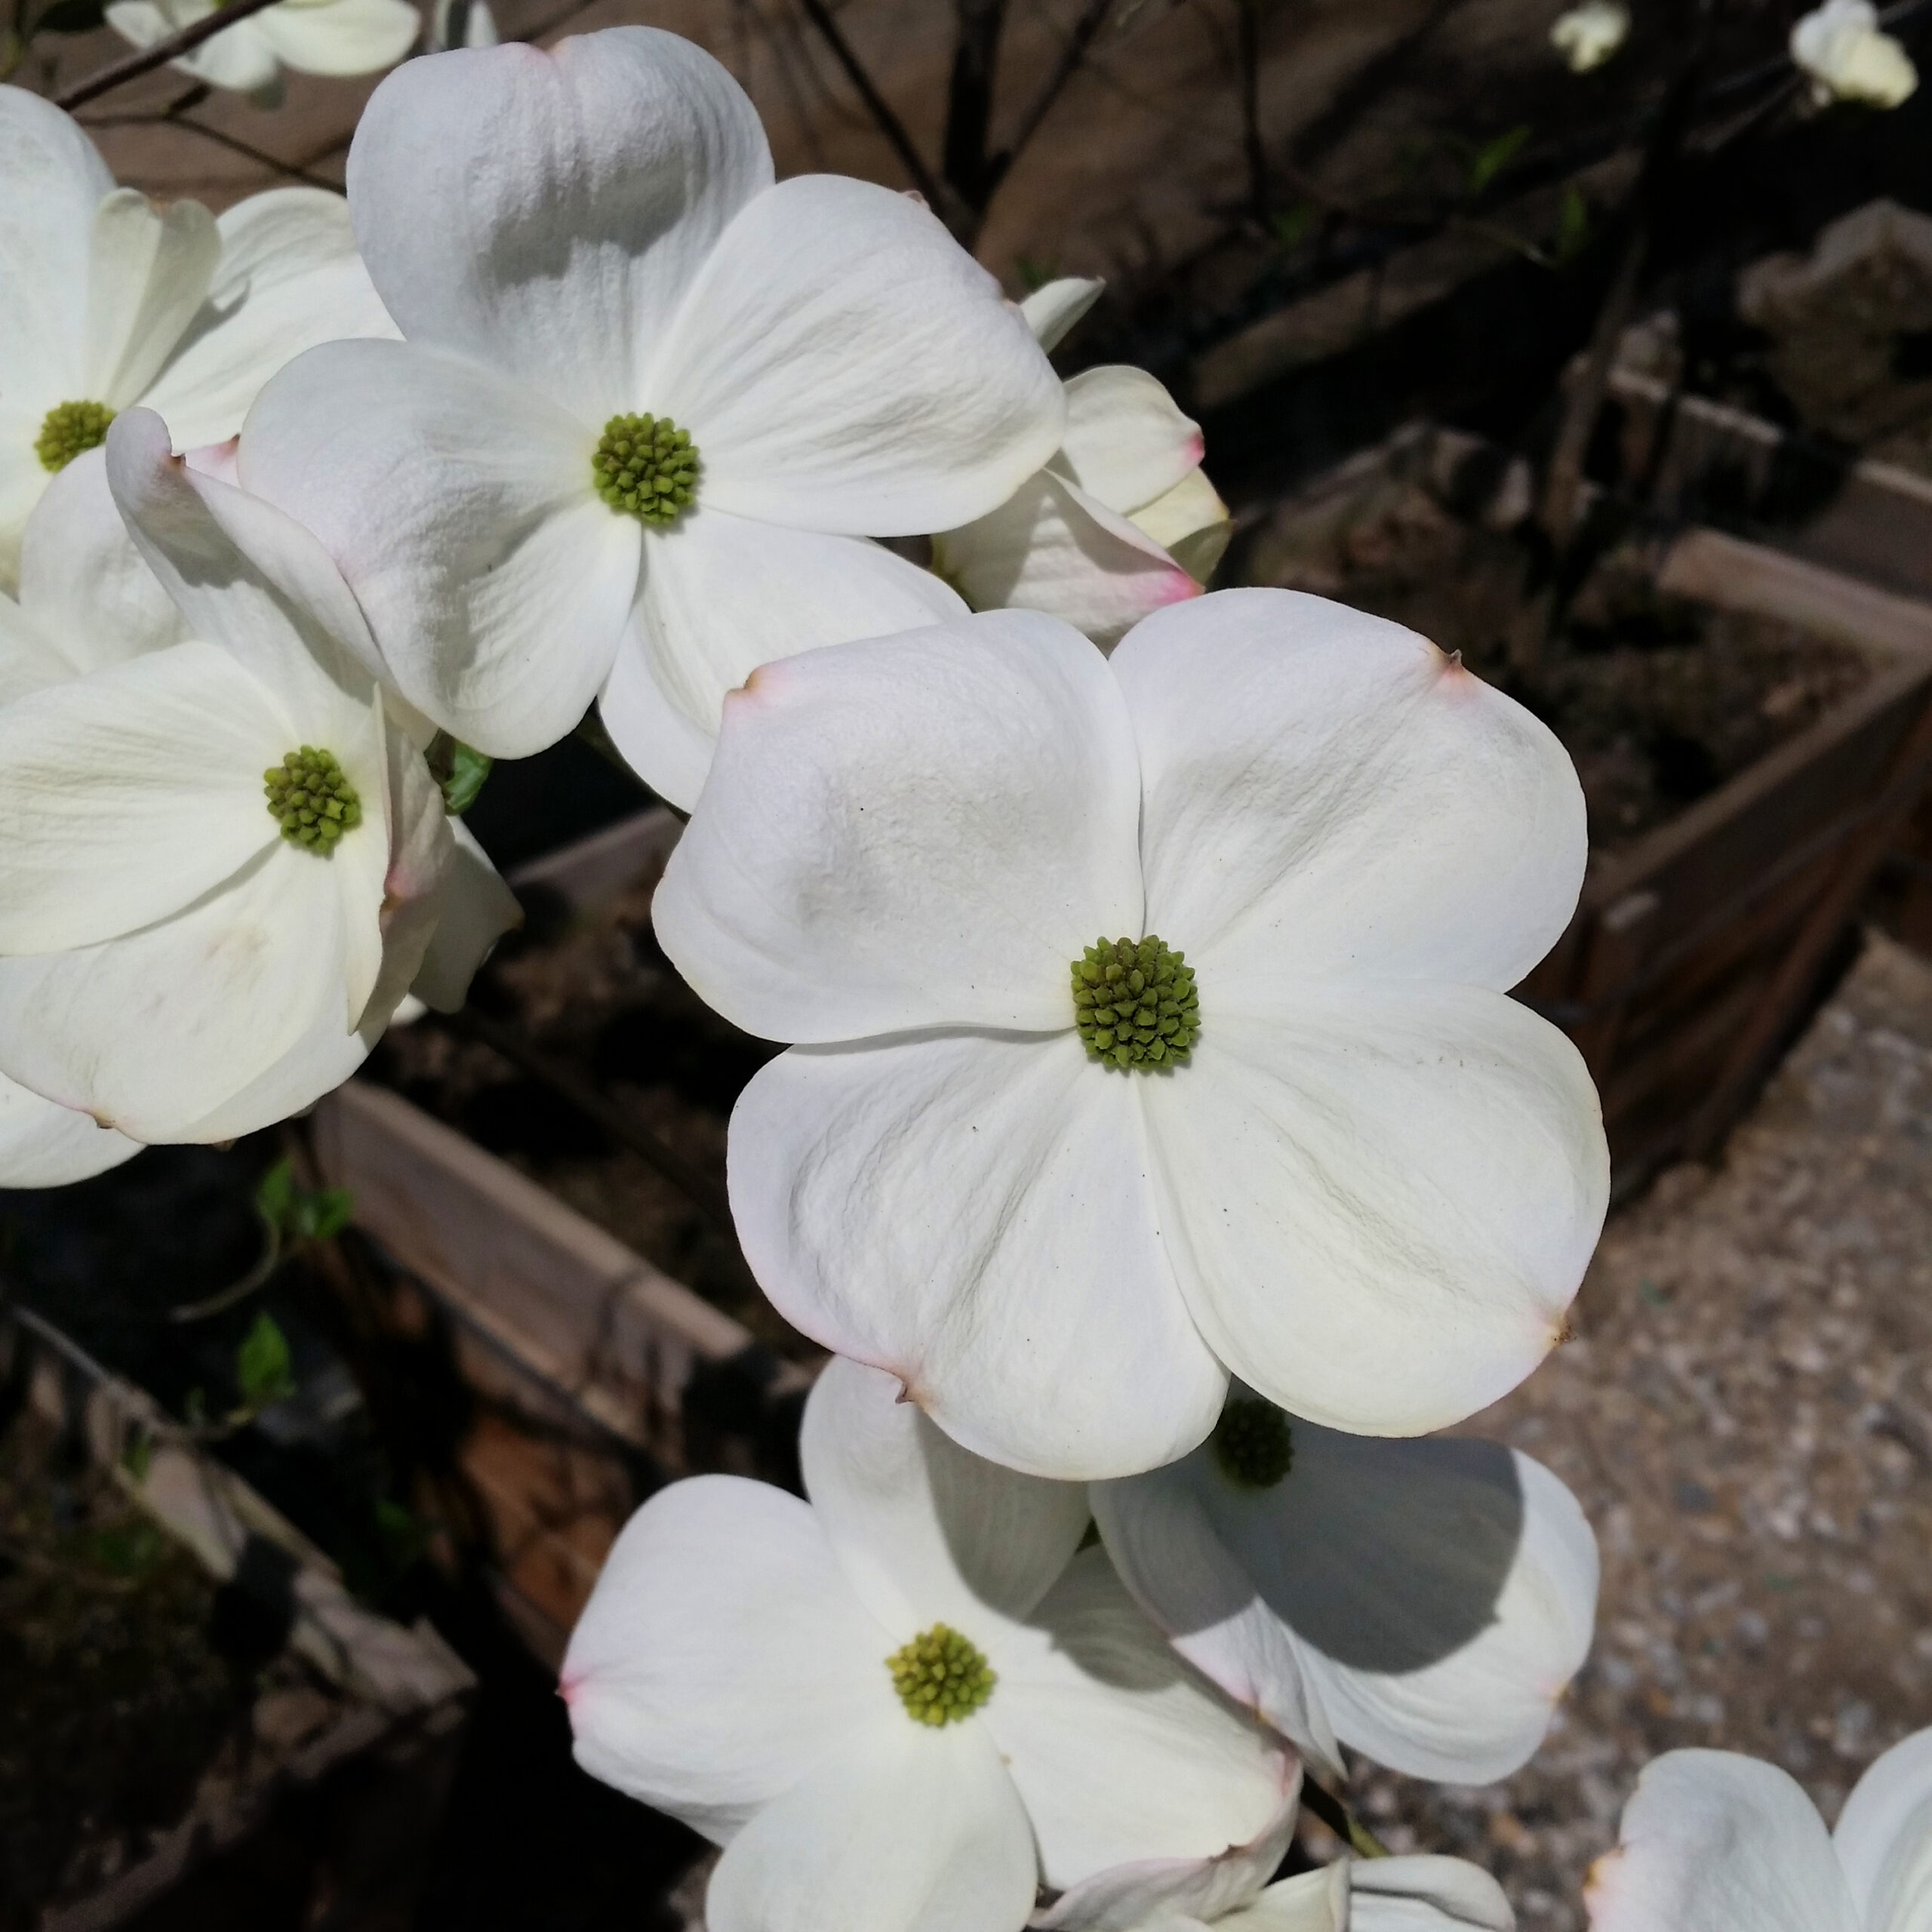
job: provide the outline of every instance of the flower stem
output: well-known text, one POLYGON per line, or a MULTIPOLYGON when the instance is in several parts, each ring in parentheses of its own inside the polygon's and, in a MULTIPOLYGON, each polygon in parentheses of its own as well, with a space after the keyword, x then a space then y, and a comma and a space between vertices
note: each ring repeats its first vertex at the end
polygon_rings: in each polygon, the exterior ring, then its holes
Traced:
POLYGON ((1389 1850, 1339 1798, 1305 1774, 1301 1792, 1300 1803, 1359 1856, 1374 1859, 1390 1856, 1389 1850))

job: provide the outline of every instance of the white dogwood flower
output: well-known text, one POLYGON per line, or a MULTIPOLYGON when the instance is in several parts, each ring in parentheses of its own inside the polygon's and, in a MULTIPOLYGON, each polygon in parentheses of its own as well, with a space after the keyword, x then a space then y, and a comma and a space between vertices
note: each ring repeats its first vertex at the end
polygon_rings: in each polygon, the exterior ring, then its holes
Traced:
POLYGON ((303 187, 275 189, 244 200, 217 217, 192 201, 158 207, 134 190, 119 189, 84 131, 52 103, 17 88, 0 86, 0 589, 14 583, 25 521, 52 476, 80 452, 100 444, 114 414, 138 403, 160 412, 183 448, 217 443, 235 435, 262 383, 294 355, 333 337, 395 334, 355 254, 346 208, 339 196, 303 187))
POLYGON ((1470 1414, 1520 1381, 1556 1341, 1605 1211, 1608 1166, 1596 1098, 1579 1056, 1555 1029, 1506 995, 1564 929, 1584 871, 1584 805, 1571 763, 1544 726, 1411 632, 1320 598, 1283 590, 1216 592, 1147 618, 1106 658, 1069 627, 1037 613, 1001 612, 768 665, 730 699, 712 774, 655 898, 658 937, 701 998, 742 1028, 798 1044, 754 1076, 731 1122, 728 1185, 746 1256, 780 1311, 815 1340, 899 1374, 912 1397, 966 1447, 1038 1474, 1083 1478, 1128 1475, 1175 1460, 1205 1438, 1220 1413, 1229 1372, 1300 1416, 1363 1433, 1419 1434, 1470 1414))
POLYGON ((1532 1459, 1494 1443, 1458 1438, 1393 1441, 1320 1429, 1237 1389, 1208 1442, 1175 1465, 1092 1488, 1094 1513, 1116 1569, 1143 1607, 1192 1663, 1339 1777, 1344 1743, 1404 1774, 1466 1785, 1511 1774, 1531 1756, 1592 1639, 1598 1578, 1596 1542, 1575 1498, 1560 1479, 1532 1459))
POLYGON ((141 1143, 99 1124, 85 1112, 60 1106, 0 1075, 0 1189, 46 1188, 67 1185, 116 1167, 140 1151, 141 1143))
POLYGON ((1129 1859, 1208 1859, 1253 1839, 1293 1800, 1300 1768, 1275 1738, 1197 1677, 1135 1609, 1099 1548, 1075 1554, 1088 1518, 1084 1492, 999 1469, 957 1448, 906 1404, 890 1375, 835 1359, 808 1398, 800 1446, 807 1500, 731 1475, 678 1481, 648 1501, 620 1536, 571 1639, 562 1675, 580 1763, 592 1774, 725 1845, 706 1900, 709 1931, 1020 1932, 1041 1883, 1062 1890, 1129 1859))
POLYGON ((1458 1859, 1430 1854, 1341 1860, 1271 1884, 1292 1835, 1297 1809, 1292 1803, 1252 1842, 1209 1860, 1147 1859, 1095 1875, 1069 1889, 1031 1922, 1036 1932, 1515 1932, 1515 1915, 1497 1881, 1478 1868, 1458 1859))
MULTIPOLYGON (((283 69, 338 78, 365 75, 392 68, 407 55, 423 29, 421 17, 405 0, 281 0, 211 37, 168 64, 210 85, 248 93, 259 106, 278 106, 285 91, 283 69)), ((145 50, 217 12, 222 0, 111 0, 104 11, 108 24, 133 45, 145 50)))
POLYGON ((1583 3, 1562 14, 1552 26, 1549 37, 1552 45, 1574 73, 1588 72, 1606 63, 1620 49, 1627 38, 1632 23, 1629 9, 1620 0, 1583 0, 1583 3))
MULTIPOLYGON (((1220 557, 1232 528, 1227 509, 1201 472, 1201 434, 1155 379, 1138 368, 1112 365, 1084 371, 1065 384, 1067 423, 1061 449, 1001 506, 971 524, 934 537, 934 566, 976 610, 1020 608, 1043 611, 1069 622, 1106 649, 1149 612, 1198 594, 1220 557)), ((1044 349, 1053 348, 1101 291, 1100 282, 1070 278, 1046 285, 1022 306, 1044 349)))
POLYGON ((106 473, 135 541, 185 622, 186 641, 91 649, 101 666, 42 683, 0 707, 0 1074, 140 1140, 226 1140, 304 1107, 354 1071, 406 990, 453 1006, 488 943, 515 918, 515 905, 472 844, 459 844, 420 750, 386 719, 381 691, 365 665, 374 655, 352 598, 314 540, 279 512, 173 457, 159 417, 138 410, 109 430, 106 473))
POLYGON ((1932 1914, 1932 1729, 1912 1734, 1876 1759, 1859 1779, 1830 1833, 1805 1792, 1782 1769, 1741 1755, 1700 1749, 1672 1751, 1648 1764, 1623 1812, 1618 1845, 1593 1866, 1585 1894, 1592 1932, 1923 1932, 1932 1914))
POLYGON ((1002 501, 1058 445, 1064 414, 1058 383, 1020 316, 921 204, 870 183, 820 175, 777 183, 755 110, 723 66, 672 34, 623 26, 561 43, 448 53, 412 62, 383 82, 366 110, 349 159, 349 195, 365 260, 407 342, 333 345, 299 359, 263 395, 244 433, 242 478, 321 534, 365 609, 389 673, 407 698, 451 734, 494 755, 532 753, 571 730, 595 697, 611 737, 648 784, 686 807, 703 786, 723 697, 759 662, 819 643, 894 632, 961 613, 959 599, 932 574, 864 539, 946 528, 1002 501))
POLYGON ((1820 106, 1838 100, 1887 109, 1900 105, 1915 91, 1918 81, 1915 67, 1900 40, 1878 29, 1877 10, 1869 0, 1826 0, 1826 3, 1802 17, 1792 27, 1789 38, 1790 58, 1810 82, 1813 99, 1820 106))

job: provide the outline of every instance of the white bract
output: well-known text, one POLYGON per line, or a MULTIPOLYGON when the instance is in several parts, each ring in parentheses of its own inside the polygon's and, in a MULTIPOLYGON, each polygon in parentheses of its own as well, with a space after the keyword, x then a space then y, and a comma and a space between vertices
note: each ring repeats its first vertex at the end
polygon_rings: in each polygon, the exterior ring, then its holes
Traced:
MULTIPOLYGON (((214 35, 168 64, 210 85, 245 92, 260 106, 278 106, 284 94, 283 69, 337 78, 365 75, 392 68, 408 54, 421 32, 421 16, 405 0, 281 0, 214 35)), ((201 22, 218 11, 222 0, 112 0, 104 11, 107 23, 135 47, 144 49, 201 22)))
POLYGON ((1404 1774, 1467 1785, 1507 1777, 1532 1755, 1592 1641, 1599 1573, 1595 1541, 1574 1496, 1543 1465, 1499 1444, 1466 1438, 1392 1441, 1324 1430, 1238 1390, 1208 1444, 1168 1469, 1093 1487, 1094 1513, 1117 1570, 1142 1607, 1190 1660, 1239 1703, 1256 1709, 1331 1773, 1344 1777, 1343 1743, 1404 1774))
POLYGON ((1789 48, 1792 61, 1810 80, 1813 99, 1820 105, 1838 100, 1887 109, 1900 105, 1915 91, 1918 82, 1916 69, 1901 42, 1878 28, 1877 10, 1869 0, 1826 0, 1826 4, 1802 17, 1792 28, 1789 48))
POLYGON ((1921 1932, 1932 1921, 1932 1729, 1912 1734, 1872 1762, 1854 1787, 1831 1833, 1803 1789, 1783 1770, 1746 1756, 1700 1749, 1672 1751, 1647 1765, 1623 1814, 1618 1846, 1593 1866, 1586 1894, 1592 1932, 1921 1932))
MULTIPOLYGON (((1067 427, 1060 451, 998 509, 969 525, 934 537, 934 565, 976 610, 1020 608, 1043 611, 1068 621, 1106 648, 1151 611, 1198 594, 1223 551, 1231 528, 1227 510, 1199 468, 1204 449, 1199 430, 1152 377, 1134 368, 1111 366, 1088 370, 1066 383, 1067 427)), ((1101 291, 1099 281, 1068 279, 1047 285, 1022 306, 1043 348, 1051 349, 1101 291)))
POLYGON ((395 333, 356 257, 346 211, 340 197, 306 187, 275 189, 245 200, 217 217, 192 201, 159 208, 134 190, 118 189, 87 136, 66 113, 23 89, 0 86, 0 589, 15 582, 23 528, 51 475, 81 450, 99 444, 113 414, 139 402, 161 413, 180 447, 194 448, 233 437, 263 383, 294 355, 335 337, 395 333))
POLYGON ((1622 0, 1583 0, 1583 3, 1565 12, 1552 24, 1549 33, 1550 43, 1574 72, 1590 72, 1607 62, 1621 48, 1630 30, 1631 14, 1622 0))
POLYGON ((899 631, 964 610, 937 578, 865 539, 961 523, 999 503, 1058 445, 1065 413, 1058 383, 1020 315, 922 205, 872 184, 826 176, 778 183, 754 108, 718 62, 673 35, 626 26, 561 43, 448 53, 412 62, 382 84, 363 117, 349 162, 349 198, 365 260, 407 342, 334 345, 300 358, 262 396, 243 436, 242 478, 319 534, 362 603, 390 675, 409 700, 451 733, 493 755, 533 753, 574 728, 594 697, 614 740, 650 786, 679 807, 694 802, 709 763, 721 699, 760 662, 820 643, 899 631))
MULTIPOLYGON (((411 984, 434 1004, 454 1005, 488 944, 515 918, 515 904, 472 841, 459 843, 420 751, 386 719, 381 693, 365 665, 374 654, 352 599, 314 540, 278 512, 172 457, 160 419, 136 411, 109 431, 106 472, 135 540, 184 620, 186 641, 73 639, 63 651, 69 670, 0 706, 0 1072, 35 1093, 141 1140, 226 1140, 306 1106, 352 1072, 411 984)), ((41 629, 48 623, 30 573, 23 589, 41 629)), ((136 628, 153 615, 137 598, 136 628)))
POLYGON ((752 1033, 795 1042, 745 1088, 731 1122, 728 1186, 746 1256, 779 1310, 822 1344, 898 1374, 913 1399, 967 1447, 1035 1473, 1081 1479, 1128 1475, 1175 1460, 1204 1439, 1220 1414, 1229 1372, 1298 1415, 1363 1433, 1419 1434, 1470 1414, 1519 1382, 1556 1342, 1605 1211, 1608 1167, 1595 1094, 1574 1048, 1506 993, 1564 930, 1584 871, 1584 805, 1570 761, 1545 727, 1416 634, 1323 599, 1281 590, 1215 592, 1146 619, 1108 657, 1049 617, 1005 611, 767 665, 728 700, 716 762, 654 901, 659 940, 703 998, 752 1033), (1118 1009, 1099 1007, 1086 949, 1123 939, 1151 963, 1118 1009), (1183 969, 1195 974, 1199 1035, 1182 1064, 1164 1057, 1187 1022, 1183 969))
POLYGON ((1088 1518, 1084 1493, 1000 1469, 958 1449, 904 1403, 889 1375, 834 1360, 808 1398, 800 1449, 808 1501, 733 1476, 702 1476, 672 1484, 646 1503, 620 1535, 571 1639, 562 1675, 580 1763, 594 1775, 725 1844, 706 1901, 709 1932, 1019 1932, 1042 1884, 1061 1890, 1132 1858, 1206 1859, 1247 1844, 1291 1809, 1300 1770, 1276 1739, 1197 1677, 1138 1613, 1098 1548, 1075 1554, 1088 1518))

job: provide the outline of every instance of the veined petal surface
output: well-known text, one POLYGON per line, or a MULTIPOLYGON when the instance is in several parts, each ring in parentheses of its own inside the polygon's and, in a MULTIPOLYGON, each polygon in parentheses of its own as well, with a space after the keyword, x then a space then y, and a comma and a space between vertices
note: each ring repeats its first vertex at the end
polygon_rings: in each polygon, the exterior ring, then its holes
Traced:
POLYGON ((309 4, 273 5, 253 18, 266 44, 281 61, 294 71, 337 77, 356 76, 392 67, 408 54, 422 32, 422 17, 404 0, 309 0, 309 4))
POLYGON ((39 1189, 67 1185, 119 1165, 140 1150, 140 1143, 110 1129, 103 1128, 87 1114, 57 1105, 0 1075, 0 1189, 39 1189))
POLYGON ((91 249, 85 397, 119 411, 137 400, 180 340, 208 294, 221 255, 221 240, 213 215, 197 202, 177 201, 161 208, 135 190, 120 188, 104 198, 94 214, 91 249))
POLYGON ((958 1443, 1010 1467, 1071 1481, 1134 1472, 1173 1460, 1204 1437, 1220 1412, 1226 1376, 1189 1321, 1170 1272, 1131 1076, 1091 1063, 1072 1031, 1044 1038, 963 1032, 900 1038, 850 1048, 795 1048, 763 1068, 742 1094, 731 1121, 728 1171, 734 1217, 753 1273, 786 1318, 827 1347, 897 1375, 915 1401, 958 1443))
POLYGON ((1834 1845, 1849 1885, 1859 1922, 1866 1932, 1912 1932, 1932 1915, 1932 1728, 1915 1733, 1884 1752, 1866 1769, 1847 1799, 1833 1835, 1834 1845))
POLYGON ((642 380, 684 294, 735 214, 772 180, 771 158, 755 109, 724 68, 692 42, 651 27, 626 26, 566 39, 549 51, 520 44, 452 52, 404 65, 379 87, 364 112, 348 162, 349 198, 365 260, 389 312, 410 341, 451 350, 534 388, 592 426, 592 441, 614 413, 665 408, 645 395, 642 380))
POLYGON ((1062 448, 1054 463, 1089 495, 1111 510, 1124 515, 1138 511, 1171 491, 1200 464, 1205 448, 1198 426, 1181 411, 1163 386, 1145 370, 1112 365, 1084 371, 1066 383, 1067 420, 1062 448))
POLYGON ((1139 935, 1138 787, 1126 715, 1102 659, 1077 633, 1035 614, 1008 612, 936 626, 897 638, 835 646, 766 666, 726 701, 721 736, 705 791, 656 896, 654 923, 666 952, 706 1001, 746 1030, 784 1041, 829 1041, 953 1022, 1072 1032, 1071 964, 1100 936, 1139 935))

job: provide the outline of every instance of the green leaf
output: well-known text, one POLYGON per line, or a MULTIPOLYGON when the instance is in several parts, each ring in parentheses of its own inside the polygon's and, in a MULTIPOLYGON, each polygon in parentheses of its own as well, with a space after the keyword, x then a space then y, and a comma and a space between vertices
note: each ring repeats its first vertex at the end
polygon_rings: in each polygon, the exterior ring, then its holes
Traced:
POLYGON ((152 1463, 155 1444, 152 1435, 146 1427, 137 1423, 130 1431, 122 1451, 122 1465, 132 1480, 137 1484, 145 1483, 152 1463))
POLYGON ((258 1314, 254 1323, 238 1349, 235 1358, 235 1379, 245 1404, 251 1411, 258 1411, 295 1392, 291 1354, 286 1338, 273 1318, 265 1312, 258 1314))
POLYGON ((1057 263, 1021 255, 1017 258, 1016 268, 1021 281, 1029 293, 1034 292, 1061 276, 1062 272, 1057 263))
POLYGON ((301 1195, 294 1214, 296 1232, 302 1238, 318 1240, 331 1239, 348 1226, 352 1217, 354 1198, 350 1189, 328 1187, 301 1195))
POLYGON ((1560 266, 1574 259, 1589 240, 1591 224, 1589 206, 1580 191, 1573 184, 1565 189, 1559 212, 1558 227, 1552 254, 1553 260, 1560 266))
POLYGON ((459 740, 452 744, 449 772, 441 781, 447 815, 460 816, 472 807, 491 771, 493 758, 459 740))
POLYGON ((278 1231, 286 1227, 295 1199, 297 1191, 291 1162, 285 1158, 276 1161, 263 1175, 255 1189, 255 1207, 264 1221, 278 1231))
POLYGON ((35 20, 31 32, 72 35, 91 32, 103 25, 104 17, 104 0, 55 0, 55 3, 45 9, 35 20))
POLYGON ((1314 202, 1303 200, 1287 210, 1274 212, 1269 217, 1269 225, 1278 246, 1284 251, 1296 248, 1306 237, 1321 212, 1314 202))
POLYGON ((1477 149, 1468 163, 1468 191, 1472 195, 1480 195, 1514 158, 1531 137, 1532 128, 1527 123, 1514 127, 1477 149))

